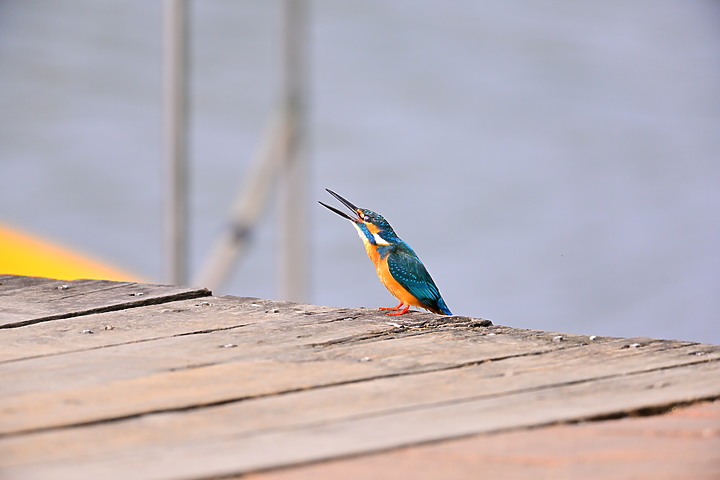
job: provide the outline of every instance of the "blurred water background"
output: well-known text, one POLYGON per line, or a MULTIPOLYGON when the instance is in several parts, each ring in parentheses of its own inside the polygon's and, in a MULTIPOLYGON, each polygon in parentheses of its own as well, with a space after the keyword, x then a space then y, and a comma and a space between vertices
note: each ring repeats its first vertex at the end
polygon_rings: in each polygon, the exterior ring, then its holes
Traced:
MULTIPOLYGON (((312 1, 309 152, 312 163, 312 202, 332 200, 322 189, 329 187, 358 205, 382 213, 425 262, 454 313, 489 318, 496 323, 518 327, 603 335, 646 336, 720 343, 720 5, 713 0, 492 1, 312 1)), ((0 0, 0 220, 121 265, 152 281, 162 282, 161 3, 142 0, 0 0)), ((259 143, 279 87, 280 3, 266 0, 197 0, 192 2, 191 267, 195 273, 223 224, 230 204, 259 143)), ((396 303, 378 281, 351 225, 314 203, 312 210, 312 303, 339 306, 390 306, 396 303)), ((254 237, 253 248, 221 293, 276 298, 274 218, 272 208, 254 237)))

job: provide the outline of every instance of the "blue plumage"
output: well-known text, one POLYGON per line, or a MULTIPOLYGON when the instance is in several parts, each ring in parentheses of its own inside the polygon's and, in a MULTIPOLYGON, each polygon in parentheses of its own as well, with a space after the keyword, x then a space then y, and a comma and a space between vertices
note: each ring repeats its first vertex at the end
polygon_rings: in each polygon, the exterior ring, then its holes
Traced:
POLYGON ((380 280, 401 303, 397 307, 384 309, 398 311, 388 315, 399 315, 407 312, 411 304, 438 313, 452 315, 431 276, 412 248, 397 236, 390 224, 378 213, 365 209, 358 208, 334 192, 327 190, 350 209, 357 217, 352 217, 330 206, 320 202, 324 206, 352 222, 357 229, 364 244, 368 255, 375 265, 380 280), (401 308, 404 304, 408 307, 401 308))
POLYGON ((401 241, 387 254, 387 261, 389 270, 393 278, 421 302, 428 307, 429 310, 438 310, 442 313, 448 315, 452 314, 442 298, 438 288, 427 270, 413 250, 406 242, 401 241))

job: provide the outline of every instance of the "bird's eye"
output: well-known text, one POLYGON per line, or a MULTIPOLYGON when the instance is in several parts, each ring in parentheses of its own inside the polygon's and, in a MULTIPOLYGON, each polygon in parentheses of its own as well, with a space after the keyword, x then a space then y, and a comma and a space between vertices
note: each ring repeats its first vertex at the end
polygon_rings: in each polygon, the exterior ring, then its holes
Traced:
POLYGON ((363 218, 364 221, 366 222, 370 222, 371 219, 370 218, 368 215, 364 215, 363 218))

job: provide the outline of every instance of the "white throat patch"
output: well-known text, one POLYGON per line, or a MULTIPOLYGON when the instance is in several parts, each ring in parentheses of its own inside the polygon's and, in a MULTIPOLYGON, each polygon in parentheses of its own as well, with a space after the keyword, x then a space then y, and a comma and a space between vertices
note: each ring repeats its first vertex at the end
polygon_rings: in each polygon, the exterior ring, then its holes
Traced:
MULTIPOLYGON (((390 244, 377 233, 374 233, 373 236, 376 244, 382 246, 389 246, 390 244)), ((359 236, 364 243, 367 242, 369 243, 367 238, 365 234, 361 228, 357 224, 353 222, 353 226, 355 227, 357 231, 359 236)))
POLYGON ((391 244, 388 242, 379 235, 380 234, 374 233, 373 236, 377 244, 383 246, 387 246, 391 244))
POLYGON ((368 241, 363 231, 362 230, 356 223, 352 222, 352 224, 355 228, 357 231, 359 236, 363 242, 367 242, 368 241))

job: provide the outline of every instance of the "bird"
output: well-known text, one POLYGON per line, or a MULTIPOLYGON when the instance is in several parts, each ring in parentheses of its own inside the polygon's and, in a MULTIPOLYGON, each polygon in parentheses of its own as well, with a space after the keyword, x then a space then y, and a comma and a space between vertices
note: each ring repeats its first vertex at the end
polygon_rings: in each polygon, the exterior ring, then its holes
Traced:
POLYGON ((452 315, 439 290, 426 268, 409 244, 399 238, 389 223, 379 214, 370 210, 359 208, 335 192, 325 189, 348 208, 354 216, 349 215, 331 206, 319 201, 320 204, 351 222, 356 229, 364 245, 367 254, 373 263, 380 281, 400 303, 394 307, 384 307, 379 309, 390 311, 386 314, 392 316, 406 314, 411 306, 419 307, 438 314, 452 315))

